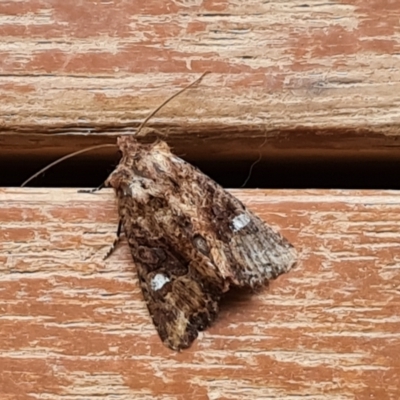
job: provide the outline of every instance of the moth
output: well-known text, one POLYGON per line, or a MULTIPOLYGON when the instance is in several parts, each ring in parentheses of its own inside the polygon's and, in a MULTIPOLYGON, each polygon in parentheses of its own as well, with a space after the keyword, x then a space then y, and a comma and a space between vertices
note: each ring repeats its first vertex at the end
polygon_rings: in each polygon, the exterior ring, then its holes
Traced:
POLYGON ((105 182, 105 186, 111 186, 116 194, 119 216, 135 263, 142 292, 154 324, 163 343, 174 351, 189 347, 201 331, 206 329, 216 319, 220 298, 233 287, 246 287, 255 288, 291 269, 295 263, 296 253, 292 245, 284 238, 247 209, 241 202, 196 168, 173 154, 166 143, 160 140, 150 144, 140 144, 132 135, 118 138, 118 144, 122 157, 118 165, 105 182))
MULTIPOLYGON (((117 140, 122 157, 118 165, 102 186, 112 186, 116 195, 120 221, 118 229, 118 237, 122 226, 136 266, 142 292, 154 324, 163 343, 170 348, 177 351, 189 347, 201 331, 210 326, 217 316, 220 298, 232 288, 256 288, 290 270, 296 262, 296 251, 288 241, 245 207, 241 202, 196 168, 173 154, 166 143, 160 139, 150 144, 142 144, 134 137, 140 137, 139 133, 151 117, 171 100, 201 80, 209 72, 205 72, 200 78, 173 95, 153 111, 140 125, 135 136, 122 136, 117 140)), ((34 174, 20 186, 25 185, 45 171, 62 161, 84 152, 113 145, 105 144, 87 148, 64 156, 34 174)))

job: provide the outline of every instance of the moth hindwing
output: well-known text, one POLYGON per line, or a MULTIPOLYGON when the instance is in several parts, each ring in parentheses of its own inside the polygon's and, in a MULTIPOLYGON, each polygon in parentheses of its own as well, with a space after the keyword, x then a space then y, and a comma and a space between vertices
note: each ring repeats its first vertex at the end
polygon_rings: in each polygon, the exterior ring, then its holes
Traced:
POLYGON ((196 168, 172 154, 166 143, 161 141, 145 145, 129 136, 119 138, 118 143, 122 156, 119 164, 105 183, 114 188, 117 198, 119 215, 135 262, 142 291, 155 326, 163 343, 172 349, 177 350, 189 347, 200 331, 206 329, 217 316, 220 297, 232 287, 256 287, 291 269, 295 262, 296 254, 292 245, 284 238, 247 209, 241 202, 196 168))

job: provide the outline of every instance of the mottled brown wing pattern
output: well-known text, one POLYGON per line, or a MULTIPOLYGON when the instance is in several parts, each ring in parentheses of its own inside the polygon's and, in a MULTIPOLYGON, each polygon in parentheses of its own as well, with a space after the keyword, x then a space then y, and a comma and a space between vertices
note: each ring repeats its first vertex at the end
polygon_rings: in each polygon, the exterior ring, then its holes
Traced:
POLYGON ((161 338, 166 345, 176 350, 188 347, 197 336, 198 331, 205 329, 217 316, 219 299, 232 285, 254 287, 289 270, 295 264, 295 252, 292 246, 280 235, 245 208, 243 204, 198 170, 171 153, 166 143, 160 141, 149 145, 142 145, 129 136, 118 139, 122 158, 115 171, 111 174, 106 183, 114 188, 117 196, 119 212, 134 260, 137 265, 141 287, 151 316, 161 338))
POLYGON ((192 245, 184 242, 179 243, 170 238, 171 230, 166 229, 159 221, 161 215, 168 216, 170 209, 156 198, 148 199, 148 203, 137 202, 131 195, 119 197, 119 207, 124 224, 124 228, 133 258, 136 264, 141 288, 154 324, 163 342, 172 349, 177 350, 189 347, 200 331, 208 327, 215 318, 218 311, 218 302, 224 290, 224 281, 218 270, 214 268, 203 254, 193 250, 192 245))

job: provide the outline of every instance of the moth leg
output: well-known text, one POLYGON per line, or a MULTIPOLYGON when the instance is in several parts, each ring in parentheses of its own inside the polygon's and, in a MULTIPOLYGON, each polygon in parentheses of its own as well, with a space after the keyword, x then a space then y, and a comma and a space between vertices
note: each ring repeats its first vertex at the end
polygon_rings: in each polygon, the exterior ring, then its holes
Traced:
POLYGON ((86 190, 84 189, 78 190, 78 193, 93 193, 99 191, 104 188, 105 188, 105 183, 103 182, 102 184, 97 187, 92 189, 86 190))
POLYGON ((119 242, 120 242, 123 225, 122 226, 122 221, 120 218, 118 225, 116 237, 112 245, 106 255, 105 254, 104 260, 111 256, 119 242))

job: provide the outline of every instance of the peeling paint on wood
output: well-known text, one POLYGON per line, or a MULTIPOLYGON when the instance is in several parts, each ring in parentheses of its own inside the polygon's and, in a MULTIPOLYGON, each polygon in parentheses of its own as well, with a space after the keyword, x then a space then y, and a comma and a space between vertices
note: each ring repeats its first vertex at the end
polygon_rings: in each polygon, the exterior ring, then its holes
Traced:
POLYGON ((11 398, 90 398, 107 394, 122 398, 198 399, 269 398, 291 399, 308 395, 315 399, 394 399, 400 396, 398 381, 400 337, 399 303, 400 269, 399 253, 400 193, 393 191, 274 191, 268 190, 234 191, 235 195, 270 224, 279 228, 299 251, 300 260, 296 268, 253 296, 241 295, 230 296, 224 303, 218 320, 189 350, 176 354, 164 347, 155 331, 142 298, 128 247, 124 242, 111 258, 102 261, 114 238, 118 219, 113 195, 109 190, 93 195, 78 194, 74 189, 2 189, 0 193, 0 221, 2 238, 0 245, 0 392, 11 398))
POLYGON ((291 148, 302 148, 309 151, 361 148, 365 151, 396 151, 400 114, 399 91, 400 85, 398 20, 400 16, 400 3, 394 1, 364 2, 353 0, 326 2, 311 0, 300 3, 294 0, 262 2, 255 0, 240 2, 228 0, 214 1, 183 1, 111 2, 89 1, 73 5, 60 1, 37 0, 25 2, 11 0, 0 4, 0 134, 5 145, 15 148, 4 134, 18 132, 90 135, 100 129, 104 135, 132 128, 165 99, 206 70, 212 71, 198 88, 173 101, 150 121, 155 127, 169 129, 170 139, 178 144, 189 130, 192 137, 200 134, 226 145, 226 132, 243 140, 230 145, 247 152, 266 137, 278 150, 289 140, 293 140, 291 148), (240 147, 244 140, 253 145, 240 147))

